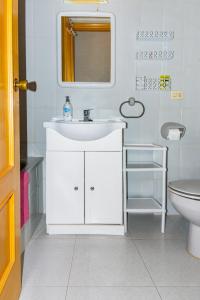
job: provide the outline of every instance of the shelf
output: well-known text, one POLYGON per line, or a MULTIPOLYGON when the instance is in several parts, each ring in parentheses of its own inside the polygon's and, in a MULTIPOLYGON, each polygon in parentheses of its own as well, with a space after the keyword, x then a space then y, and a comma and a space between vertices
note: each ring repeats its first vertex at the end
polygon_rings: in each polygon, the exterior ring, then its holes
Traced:
POLYGON ((163 147, 159 145, 153 144, 125 144, 123 148, 125 149, 123 150, 137 150, 142 151, 140 150, 147 151, 167 151, 167 147, 163 147))
POLYGON ((139 171, 165 171, 165 168, 159 164, 155 162, 131 162, 127 163, 126 171, 130 171, 134 172, 139 171))
MULTIPOLYGON (((124 191, 123 189, 124 197, 124 218, 125 230, 127 233, 127 217, 129 213, 138 214, 145 214, 156 213, 161 214, 161 232, 164 233, 165 231, 166 207, 166 193, 167 171, 167 154, 168 148, 160 145, 154 144, 134 144, 128 143, 123 146, 123 171, 124 191), (141 196, 129 198, 127 197, 128 193, 128 183, 130 183, 130 177, 128 181, 128 172, 152 172, 151 176, 154 175, 154 172, 160 172, 161 176, 159 183, 162 185, 160 190, 162 194, 160 196, 154 195, 150 198, 145 198, 141 196), (129 151, 137 151, 141 152, 138 157, 139 161, 135 161, 133 157, 131 162, 131 155, 129 158, 129 151), (151 160, 145 161, 147 155, 143 151, 151 151, 151 160), (156 197, 161 197, 160 201, 155 200, 156 197), (144 161, 140 161, 143 157, 144 161), (157 158, 159 160, 157 163, 157 158)), ((152 179, 156 180, 155 175, 152 179)), ((139 176, 139 180, 141 180, 141 176, 139 176)), ((158 182, 155 183, 158 184, 158 182)))
POLYGON ((127 207, 126 212, 129 213, 155 213, 162 212, 162 207, 161 205, 156 199, 152 198, 128 198, 127 207))

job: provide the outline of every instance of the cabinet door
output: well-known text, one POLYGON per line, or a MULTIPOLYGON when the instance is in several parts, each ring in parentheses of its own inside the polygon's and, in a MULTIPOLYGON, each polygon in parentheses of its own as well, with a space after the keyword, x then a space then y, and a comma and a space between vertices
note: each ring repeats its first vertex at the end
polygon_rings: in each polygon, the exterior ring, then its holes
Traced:
POLYGON ((48 152, 46 159, 46 202, 47 224, 84 224, 84 152, 48 152))
POLYGON ((122 152, 86 152, 85 157, 85 220, 86 224, 122 224, 122 152))

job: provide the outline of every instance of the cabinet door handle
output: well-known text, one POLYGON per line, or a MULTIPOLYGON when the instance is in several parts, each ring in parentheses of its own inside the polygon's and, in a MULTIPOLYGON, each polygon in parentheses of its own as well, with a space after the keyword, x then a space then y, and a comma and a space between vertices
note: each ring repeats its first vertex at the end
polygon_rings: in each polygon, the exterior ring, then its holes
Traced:
POLYGON ((93 191, 96 189, 94 187, 90 187, 90 190, 93 191))
POLYGON ((74 188, 75 191, 78 191, 78 187, 76 185, 74 188))

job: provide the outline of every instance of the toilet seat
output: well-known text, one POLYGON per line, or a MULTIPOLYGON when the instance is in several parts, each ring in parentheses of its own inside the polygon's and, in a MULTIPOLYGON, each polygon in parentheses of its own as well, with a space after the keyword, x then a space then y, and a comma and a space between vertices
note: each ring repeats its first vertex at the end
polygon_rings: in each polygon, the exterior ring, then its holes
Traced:
POLYGON ((168 185, 170 191, 185 198, 188 198, 194 200, 200 201, 200 180, 177 180, 179 181, 174 181, 169 183, 169 187, 168 185))

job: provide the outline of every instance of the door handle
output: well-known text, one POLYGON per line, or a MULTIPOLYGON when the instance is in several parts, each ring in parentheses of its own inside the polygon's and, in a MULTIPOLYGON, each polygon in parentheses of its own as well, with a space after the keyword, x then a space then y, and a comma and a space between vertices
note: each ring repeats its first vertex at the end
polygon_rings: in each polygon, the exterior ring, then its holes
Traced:
POLYGON ((76 185, 74 188, 75 191, 78 191, 78 187, 76 185))
POLYGON ((94 187, 90 187, 90 190, 93 191, 96 189, 94 187))
POLYGON ((21 81, 17 79, 15 79, 14 82, 14 90, 16 91, 20 90, 25 91, 29 90, 35 92, 37 89, 37 83, 35 81, 31 82, 26 81, 28 80, 23 80, 21 81))

